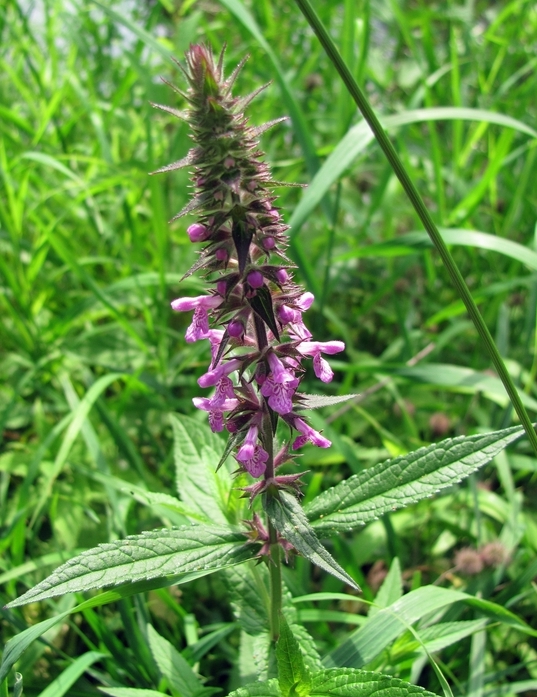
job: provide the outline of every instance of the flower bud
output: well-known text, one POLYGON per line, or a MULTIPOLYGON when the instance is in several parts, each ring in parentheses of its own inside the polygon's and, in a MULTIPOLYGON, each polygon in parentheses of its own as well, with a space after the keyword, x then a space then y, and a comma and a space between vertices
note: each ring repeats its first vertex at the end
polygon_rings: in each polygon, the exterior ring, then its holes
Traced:
POLYGON ((247 281, 251 288, 257 289, 262 287, 264 283, 264 278, 261 272, 257 270, 254 270, 249 273, 247 277, 247 281))
POLYGON ((285 268, 280 268, 276 273, 276 278, 279 284, 283 285, 284 284, 289 280, 289 275, 285 268))
POLYGON ((187 228, 187 233, 191 242, 194 243, 203 241, 207 239, 209 235, 208 230, 206 226, 200 223, 194 223, 187 228))
POLYGON ((227 328, 229 336, 236 338, 240 338, 244 333, 244 325, 240 320, 234 319, 229 323, 227 328))

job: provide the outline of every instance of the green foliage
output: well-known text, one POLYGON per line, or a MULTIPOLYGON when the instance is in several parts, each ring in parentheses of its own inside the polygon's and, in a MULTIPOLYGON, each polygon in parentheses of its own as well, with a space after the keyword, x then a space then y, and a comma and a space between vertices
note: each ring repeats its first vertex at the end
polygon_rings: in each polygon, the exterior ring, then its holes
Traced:
MULTIPOLYGON (((443 440, 473 446, 517 426, 503 388, 412 209, 314 36, 293 4, 269 2, 170 3, 114 5, 46 0, 32 6, 12 0, 0 7, 0 426, 0 577, 2 606, 37 586, 60 564, 101 544, 115 555, 125 538, 144 539, 141 531, 194 525, 222 533, 252 515, 230 479, 233 462, 214 472, 225 442, 209 431, 190 403, 210 350, 184 342, 185 319, 168 311, 184 270, 196 260, 181 223, 169 228, 166 221, 189 200, 187 173, 155 179, 146 173, 183 156, 190 144, 186 129, 148 104, 171 102, 159 75, 178 83, 170 56, 180 57, 190 41, 206 40, 217 49, 227 40, 227 66, 252 54, 239 81, 242 94, 275 80, 256 104, 255 124, 290 115, 290 122, 262 137, 277 179, 309 183, 306 189, 282 189, 279 204, 292 227, 289 254, 316 301, 309 314, 318 337, 344 336, 347 355, 332 363, 337 378, 316 401, 315 424, 335 443, 331 451, 304 451, 304 494, 310 525, 300 537, 311 541, 335 528, 354 532, 330 539, 330 556, 363 588, 363 596, 342 593, 344 581, 314 570, 305 555, 290 556, 283 610, 312 675, 342 649, 352 662, 365 655, 374 674, 346 668, 314 674, 311 694, 366 694, 369 688, 395 695, 426 688, 439 693, 439 666, 457 694, 508 695, 537 689, 533 580, 536 572, 535 463, 525 440, 478 455, 425 472, 409 453, 443 440), (395 486, 388 458, 415 472, 395 486), (457 560, 465 547, 482 568, 472 575, 457 560), (482 563, 483 550, 493 542, 501 554, 491 566, 482 563), (466 484, 453 483, 473 470, 466 484)), ((535 273, 536 14, 530 2, 424 3, 347 1, 314 3, 423 197, 479 307, 527 409, 536 412, 535 273)), ((281 695, 269 651, 266 566, 249 561, 173 588, 174 575, 123 584, 78 604, 67 596, 3 610, 0 696, 21 694, 22 680, 10 668, 23 672, 26 694, 95 694, 95 685, 108 694, 138 696, 173 693, 171 677, 155 664, 144 628, 152 625, 172 664, 179 654, 200 683, 242 695, 281 695)), ((201 281, 192 276, 181 282, 184 295, 201 293, 201 281)), ((244 535, 232 532, 228 547, 241 559, 244 535)), ((118 569, 98 572, 124 583, 118 569)), ((318 391, 306 374, 304 392, 318 391)))
POLYGON ((447 440, 413 452, 408 455, 381 463, 361 474, 353 476, 315 498, 304 511, 317 530, 325 532, 345 531, 379 517, 385 513, 416 502, 458 482, 489 461, 508 445, 522 435, 522 430, 516 426, 502 431, 478 436, 462 437, 447 440))
POLYGON ((244 534, 238 531, 215 526, 191 525, 168 530, 149 531, 89 550, 64 564, 45 580, 9 605, 11 607, 67 593, 87 590, 126 583, 130 583, 159 578, 164 580, 172 578, 174 583, 185 582, 241 562, 251 558, 251 551, 245 545, 244 534))
POLYGON ((280 690, 283 697, 305 697, 310 694, 312 681, 311 676, 305 665, 299 645, 297 641, 284 618, 282 616, 280 627, 280 636, 276 644, 275 652, 278 669, 278 681, 280 690))
POLYGON ((308 522, 303 510, 295 496, 285 491, 280 491, 277 497, 268 497, 264 503, 267 514, 278 532, 295 547, 297 551, 319 567, 359 591, 359 587, 355 582, 341 567, 324 547, 319 540, 314 530, 308 522))

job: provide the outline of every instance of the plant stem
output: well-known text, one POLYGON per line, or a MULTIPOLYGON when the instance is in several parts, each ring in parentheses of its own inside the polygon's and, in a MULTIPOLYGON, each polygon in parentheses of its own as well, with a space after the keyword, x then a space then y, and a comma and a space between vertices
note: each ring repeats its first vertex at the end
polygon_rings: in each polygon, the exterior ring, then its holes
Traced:
MULTIPOLYGON (((269 571, 269 620, 271 639, 274 643, 278 640, 280 631, 280 616, 282 605, 282 584, 281 561, 281 551, 277 539, 277 530, 268 518, 268 527, 270 550, 267 560, 269 571)), ((270 407, 265 399, 261 397, 264 402, 264 414, 262 424, 263 436, 262 441, 268 455, 264 477, 267 484, 274 478, 274 445, 270 407)), ((254 312, 254 322, 259 350, 263 351, 268 345, 268 340, 264 323, 254 312)), ((269 483, 264 496, 277 496, 277 491, 272 490, 269 483)))
POLYGON ((268 528, 270 540, 270 555, 268 559, 268 563, 270 580, 270 606, 269 615, 271 638, 274 643, 278 640, 280 632, 280 616, 282 605, 282 583, 281 560, 281 551, 280 546, 277 542, 277 532, 270 520, 268 522, 268 528))
POLYGON ((375 136, 436 248, 474 324, 490 355, 492 361, 525 430, 533 449, 537 454, 537 435, 516 388, 508 372, 486 324, 483 319, 461 274, 420 195, 403 165, 396 151, 366 98, 348 68, 320 19, 308 0, 294 0, 315 33, 375 136))

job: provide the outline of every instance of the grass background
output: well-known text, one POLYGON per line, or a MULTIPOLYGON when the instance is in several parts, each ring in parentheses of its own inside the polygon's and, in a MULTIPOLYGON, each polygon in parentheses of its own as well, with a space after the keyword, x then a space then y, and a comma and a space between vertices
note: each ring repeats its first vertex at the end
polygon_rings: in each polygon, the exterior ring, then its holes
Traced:
MULTIPOLYGON (((159 76, 182 86, 181 75, 169 58, 182 55, 189 42, 206 41, 217 51, 226 42, 228 71, 248 52, 251 56, 237 83, 238 95, 273 81, 248 112, 256 125, 287 113, 292 119, 263 136, 262 144, 277 180, 314 184, 308 189, 281 189, 280 206, 293 225, 291 251, 301 279, 317 296, 307 320, 318 340, 345 339, 347 352, 333 362, 337 379, 324 389, 334 394, 361 393, 364 397, 350 408, 315 413, 314 421, 335 443, 330 451, 305 450, 304 465, 310 468, 306 496, 372 464, 448 436, 500 428, 513 423, 513 413, 474 330, 390 168, 373 142, 341 140, 361 119, 298 10, 284 1, 111 3, 7 0, 0 9, 0 377, 0 550, 1 598, 7 602, 79 549, 163 524, 159 515, 122 491, 129 483, 162 492, 173 490, 174 469, 168 412, 193 413, 191 400, 208 359, 207 346, 183 342, 188 318, 170 313, 169 300, 201 289, 199 279, 179 280, 195 256, 184 230, 191 220, 166 223, 189 200, 188 172, 150 178, 147 173, 184 155, 190 143, 185 125, 151 108, 149 101, 184 106, 159 76)), ((407 125, 387 124, 396 147, 448 242, 534 419, 536 409, 537 191, 534 178, 537 135, 537 12, 532 2, 329 1, 315 5, 379 115, 405 118, 407 125)), ((530 584, 537 545, 535 461, 523 443, 449 495, 396 514, 336 543, 334 549, 371 598, 394 555, 399 557, 410 588, 447 574, 452 584, 491 596, 503 592, 516 611, 531 623, 536 603, 530 584), (500 537, 512 559, 504 577, 470 579, 452 568, 456 548, 482 545, 500 537)), ((233 620, 217 580, 154 593, 146 605, 140 599, 86 614, 27 652, 22 662, 27 694, 37 694, 82 652, 97 648, 111 654, 68 694, 91 694, 103 680, 155 689, 159 682, 133 624, 150 613, 159 630, 181 647, 233 620)), ((490 681, 537 679, 535 644, 506 629, 492 633, 481 660, 490 681)), ((237 643, 232 633, 203 656, 202 672, 224 687, 231 685, 237 643)), ((67 598, 15 612, 1 611, 4 638, 72 602, 67 598)), ((312 576, 310 566, 297 559, 293 592, 339 589, 335 581, 312 576)), ((328 648, 350 626, 329 624, 318 615, 307 625, 328 648)), ((442 658, 461 684, 471 675, 464 643, 442 658)), ((434 675, 425 672, 421 684, 435 688, 434 675)), ((308 374, 304 391, 321 390, 308 374)))

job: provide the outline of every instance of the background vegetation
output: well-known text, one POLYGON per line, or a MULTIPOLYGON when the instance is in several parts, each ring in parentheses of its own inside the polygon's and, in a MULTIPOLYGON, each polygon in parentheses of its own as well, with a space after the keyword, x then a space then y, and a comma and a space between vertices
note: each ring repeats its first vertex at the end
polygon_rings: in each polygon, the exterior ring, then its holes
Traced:
MULTIPOLYGON (((282 189, 279 204, 293 225, 290 251, 299 268, 297 274, 317 298, 307 317, 318 339, 345 339, 345 357, 331 362, 338 375, 327 391, 362 394, 353 405, 316 412, 314 421, 335 443, 330 451, 305 451, 306 499, 352 472, 448 436, 503 428, 514 422, 505 394, 447 277, 382 154, 362 127, 336 148, 349 129, 362 121, 297 8, 283 0, 122 3, 8 0, 0 8, 0 309, 0 433, 3 440, 0 458, 0 596, 3 605, 80 549, 170 522, 159 508, 145 505, 142 491, 169 492, 175 488, 170 411, 194 415, 191 401, 209 354, 204 342, 188 346, 182 337, 190 318, 170 313, 169 300, 200 288, 196 278, 178 283, 195 256, 185 232, 189 219, 166 223, 189 199, 187 172, 150 178, 147 173, 184 155, 190 143, 185 125, 150 107, 150 101, 184 107, 159 77, 184 85, 171 56, 180 57, 190 41, 208 41, 216 51, 227 41, 226 64, 231 68, 248 52, 251 56, 237 84, 238 95, 274 81, 249 110, 256 125, 286 113, 293 118, 262 137, 276 179, 313 185, 308 189, 282 189)), ((530 2, 322 1, 316 7, 380 116, 399 115, 385 125, 446 238, 533 417, 535 410, 537 276, 535 163, 537 136, 537 10, 530 2)), ((371 600, 395 557, 399 558, 408 589, 436 581, 503 603, 531 624, 534 616, 537 534, 535 461, 523 441, 458 489, 367 526, 362 532, 333 541, 338 558, 371 600), (487 568, 475 551, 494 543, 497 556, 487 568)), ((55 683, 53 694, 97 694, 97 684, 158 688, 159 679, 138 626, 148 620, 178 648, 198 647, 187 656, 216 687, 236 688, 237 634, 223 584, 215 577, 85 613, 54 630, 25 654, 19 666, 29 696, 55 683), (73 687, 52 682, 78 660, 73 687), (105 654, 82 665, 79 658, 93 651, 105 654)), ((500 684, 537 680, 536 642, 503 625, 446 648, 439 657, 460 695, 500 694, 500 684)), ((299 615, 321 646, 329 648, 361 621, 365 610, 353 602, 300 603, 299 615)), ((4 613, 0 626, 4 641, 28 625, 75 604, 68 597, 4 613)), ((298 558, 287 580, 294 595, 343 589, 298 558)), ((409 679, 410 667, 392 651, 374 665, 409 679)), ((427 667, 413 679, 437 690, 434 673, 427 667)))

